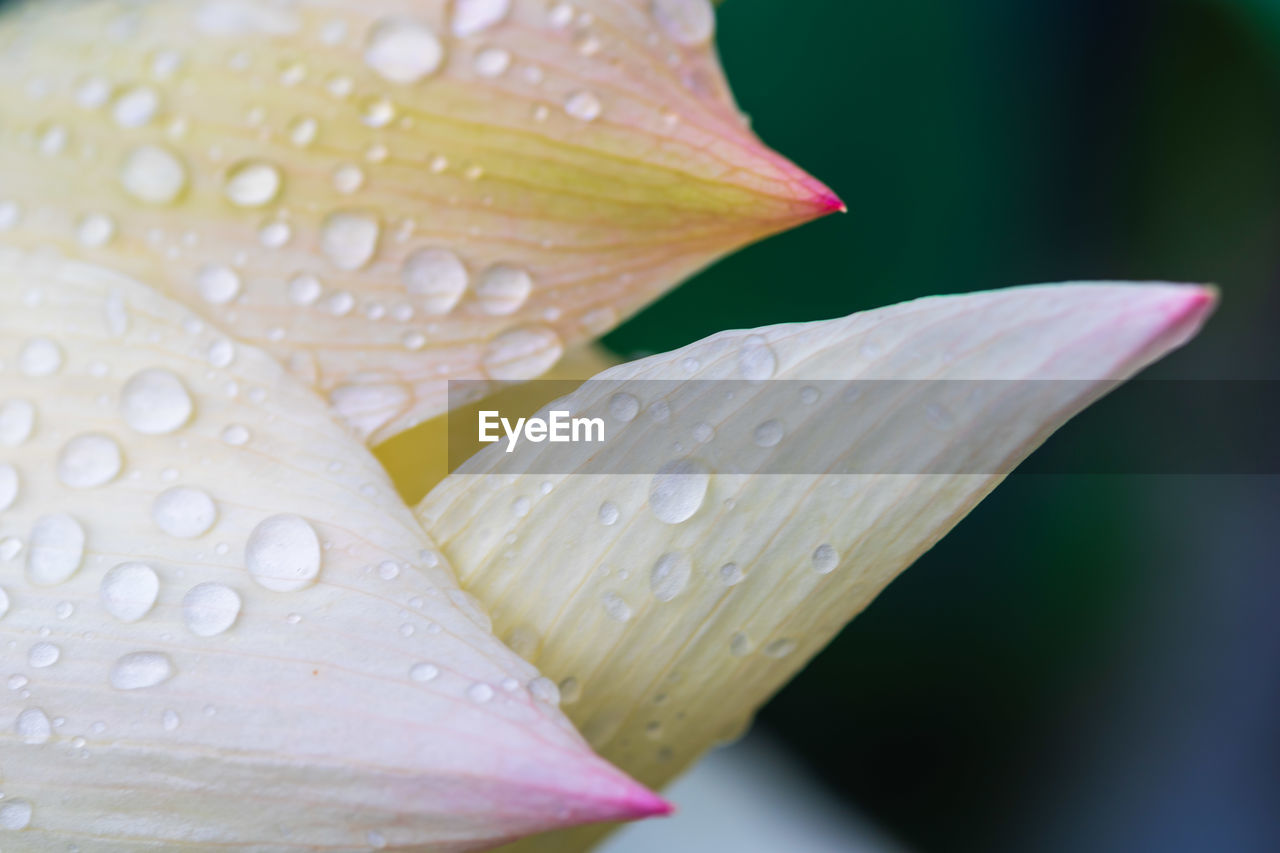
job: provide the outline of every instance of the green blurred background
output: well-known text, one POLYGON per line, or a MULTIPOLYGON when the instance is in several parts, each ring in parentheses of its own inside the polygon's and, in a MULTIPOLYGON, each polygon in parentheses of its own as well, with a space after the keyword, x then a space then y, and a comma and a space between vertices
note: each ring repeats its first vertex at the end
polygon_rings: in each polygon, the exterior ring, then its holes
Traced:
MULTIPOLYGON (((1280 0, 728 0, 720 8, 721 54, 740 103, 764 139, 836 189, 850 211, 741 252, 688 283, 606 339, 625 357, 671 349, 726 328, 832 317, 925 295, 1071 279, 1164 279, 1218 282, 1225 302, 1203 337, 1148 376, 1280 379, 1280 0)), ((1280 552, 1275 543, 1280 491, 1275 477, 1061 477, 1017 475, 886 593, 764 711, 759 725, 789 746, 838 794, 915 850, 1280 851, 1280 552)), ((1221 412, 1221 429, 1231 431, 1232 412, 1221 412)))

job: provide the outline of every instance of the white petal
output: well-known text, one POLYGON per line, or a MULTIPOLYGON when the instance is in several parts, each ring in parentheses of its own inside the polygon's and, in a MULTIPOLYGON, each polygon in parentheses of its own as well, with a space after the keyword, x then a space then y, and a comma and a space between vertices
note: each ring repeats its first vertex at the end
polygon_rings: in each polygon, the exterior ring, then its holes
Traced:
MULTIPOLYGON (((419 507, 419 516, 459 570, 462 584, 492 609, 498 634, 559 682, 568 712, 599 752, 649 785, 663 785, 711 745, 741 732, 756 710, 890 581, 968 512, 1017 461, 1090 400, 1192 336, 1211 308, 1214 295, 1201 287, 1117 285, 1035 287, 920 301, 833 321, 721 334, 687 348, 606 371, 555 408, 610 420, 608 449, 586 444, 579 467, 551 473, 499 473, 534 470, 564 446, 526 443, 512 455, 490 446, 434 490, 419 507), (801 380, 916 380, 882 385, 906 396, 903 401, 858 401, 847 421, 812 420, 825 406, 801 380), (1061 380, 1005 384, 1023 396, 964 397, 979 382, 934 383, 921 380, 1061 380), (855 449, 875 466, 857 474, 823 473, 855 449), (581 474, 612 454, 618 470, 650 473, 581 474), (808 424, 810 442, 796 447, 787 437, 808 424), (951 453, 954 468, 929 468, 940 451, 951 453), (836 452, 805 468, 807 451, 836 452), (951 402, 954 410, 925 411, 929 405, 951 402), (734 417, 757 406, 748 423, 734 417)), ((574 850, 578 842, 552 835, 545 849, 574 850)))
POLYGON ((256 348, 236 343, 186 310, 131 280, 93 267, 0 248, 0 408, 22 399, 35 406, 34 427, 18 448, 0 444, 0 468, 18 471, 16 494, 0 513, 0 541, 20 543, 0 551, 0 647, 10 649, 0 706, 0 753, 4 799, 31 807, 20 828, 0 823, 0 845, 5 851, 183 849, 365 849, 376 836, 388 844, 464 850, 549 826, 663 810, 661 802, 594 756, 536 684, 539 672, 499 644, 371 455, 329 413, 323 401, 256 348), (32 339, 54 342, 62 355, 57 369, 39 376, 23 374, 19 355, 32 339), (105 440, 79 447, 73 483, 58 477, 64 448, 85 434, 105 440))

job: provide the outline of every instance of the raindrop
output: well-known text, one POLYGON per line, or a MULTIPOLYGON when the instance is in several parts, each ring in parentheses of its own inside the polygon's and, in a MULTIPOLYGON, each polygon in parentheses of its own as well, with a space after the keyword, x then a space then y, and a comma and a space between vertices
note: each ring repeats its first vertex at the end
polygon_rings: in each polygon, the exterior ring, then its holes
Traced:
POLYGON ((11 604, 9 596, 3 588, 0 588, 0 619, 2 619, 9 611, 11 604))
POLYGON ((670 462, 660 468, 651 481, 649 495, 649 505, 652 512, 660 521, 670 524, 679 524, 691 518, 703 504, 710 480, 710 471, 698 460, 684 459, 670 462))
POLYGON ((471 685, 467 690, 468 697, 473 701, 479 704, 487 703, 493 698, 494 692, 491 686, 487 684, 478 682, 471 685))
POLYGON ((20 491, 20 478, 16 468, 11 464, 3 462, 0 466, 0 513, 7 511, 16 501, 20 491))
POLYGON ((299 306, 308 306, 314 304, 319 298, 322 292, 322 286, 320 282, 314 275, 300 274, 293 277, 289 282, 288 289, 290 300, 299 306))
POLYGON ((609 410, 612 417, 621 422, 630 422, 638 416, 640 409, 640 401, 633 395, 623 392, 612 395, 609 404, 609 410))
POLYGON ((152 121, 160 106, 160 98, 156 91, 148 87, 137 87, 124 92, 115 102, 112 113, 117 124, 124 128, 136 128, 144 126, 152 121))
POLYGON ((582 121, 592 121, 600 115, 602 108, 599 98, 591 92, 583 91, 578 91, 569 95, 565 102, 565 110, 568 115, 582 121))
POLYGON ((245 548, 246 566, 254 580, 266 589, 278 592, 296 591, 311 585, 319 574, 322 556, 319 538, 309 522, 296 515, 283 514, 270 517, 258 524, 251 533, 245 548))
POLYGON ((721 566, 718 572, 721 582, 726 586, 734 586, 740 583, 744 580, 745 576, 741 568, 736 563, 730 562, 721 566))
POLYGON ((242 283, 239 274, 230 267, 220 264, 205 264, 197 271, 196 278, 197 287, 202 298, 209 303, 219 305, 228 303, 237 297, 241 291, 242 283))
POLYGON ((629 621, 632 615, 632 610, 629 604, 617 594, 613 592, 605 592, 602 597, 602 601, 606 614, 612 619, 619 622, 625 622, 629 621))
POLYGON ((520 326, 503 332, 488 343, 482 356, 481 364, 490 378, 505 381, 517 381, 535 378, 553 366, 563 354, 564 346, 558 335, 551 329, 543 326, 520 326))
POLYGON ((619 519, 620 515, 620 511, 617 505, 609 500, 601 504, 598 513, 598 518, 600 522, 606 526, 613 526, 619 519))
POLYGON ((0 805, 0 829, 11 831, 19 831, 28 827, 32 818, 33 810, 32 806, 27 800, 15 799, 0 805))
POLYGON ((185 425, 193 414, 194 405, 188 391, 178 376, 165 369, 149 368, 138 372, 126 382, 122 389, 120 403, 122 414, 125 421, 133 430, 146 435, 158 435, 172 433, 185 425))
POLYGON ((334 171, 332 178, 334 188, 340 193, 345 194, 355 193, 363 187, 365 182, 365 175, 362 169, 357 165, 346 163, 338 166, 334 171))
POLYGON ((211 496, 201 489, 189 487, 176 487, 167 490, 156 497, 152 505, 151 514, 152 520, 163 531, 174 538, 193 539, 202 536, 212 528, 217 518, 217 508, 211 496))
POLYGON ((95 488, 109 483, 119 475, 123 465, 123 457, 118 443, 109 436, 101 434, 85 434, 73 438, 64 445, 57 459, 56 470, 59 481, 69 488, 82 489, 95 488))
POLYGON ((48 668, 57 663, 61 656, 61 650, 59 646, 46 642, 38 642, 29 649, 28 656, 28 665, 33 668, 48 668))
POLYGON ((715 30, 715 14, 709 0, 651 0, 650 7, 653 15, 658 24, 671 40, 682 46, 695 46, 703 44, 710 40, 715 30))
POLYGON ((678 596, 687 586, 692 573, 692 562, 686 554, 679 552, 669 552, 661 556, 650 571, 650 589, 655 598, 664 602, 669 602, 678 596))
POLYGON ((500 22, 509 12, 512 0, 455 0, 452 24, 452 30, 455 36, 464 37, 478 33, 500 22))
POLYGON ((467 269, 457 255, 446 249, 429 248, 418 250, 407 257, 401 271, 402 282, 409 293, 420 298, 424 310, 431 314, 446 314, 456 306, 465 291, 469 281, 467 269))
POLYGON ((95 213, 86 215, 79 220, 76 229, 76 238, 81 245, 87 248, 96 248, 104 246, 112 240, 115 234, 115 223, 108 215, 95 213))
POLYGON ((365 61, 374 72, 390 82, 404 84, 414 83, 430 75, 440 67, 444 58, 444 48, 435 33, 425 25, 408 19, 393 18, 380 22, 373 27, 366 43, 364 54, 365 61))
POLYGON ((110 672, 109 681, 112 687, 119 690, 132 690, 150 688, 168 681, 174 674, 174 667, 171 659, 165 653, 145 651, 128 654, 120 658, 115 664, 110 672))
POLYGON ((377 249, 381 228, 378 219, 373 214, 347 211, 341 211, 329 215, 323 223, 321 238, 322 250, 328 259, 341 270, 354 271, 365 267, 372 259, 377 249))
POLYGON ((499 77, 507 71, 511 63, 511 55, 507 50, 500 48, 486 48, 477 53, 473 61, 473 66, 477 74, 482 77, 491 78, 499 77))
POLYGON ((61 347, 54 341, 45 337, 37 337, 29 340, 23 345, 18 358, 18 368, 24 376, 35 378, 50 376, 61 370, 64 359, 61 347))
POLYGON ((46 713, 38 708, 28 708, 19 713, 16 720, 15 729, 16 734, 28 745, 41 745, 48 742, 52 736, 52 724, 46 713))
POLYGON ((525 269, 507 264, 497 264, 486 269, 482 274, 476 289, 480 307, 487 313, 493 315, 508 315, 514 313, 522 307, 528 298, 533 286, 532 278, 525 269))
POLYGON ((561 699, 560 689, 554 681, 544 676, 539 676, 529 682, 528 687, 531 696, 536 700, 552 706, 559 706, 561 699))
POLYGON ((439 674, 439 669, 435 666, 429 663, 419 663, 412 666, 409 672, 410 678, 414 681, 424 683, 434 680, 439 674))
POLYGON ((301 117, 294 120, 289 126, 287 130, 290 141, 297 147, 307 147, 313 143, 318 133, 318 123, 314 118, 306 117, 301 117))
POLYGON ((162 715, 162 725, 165 731, 171 732, 177 730, 181 724, 181 717, 176 711, 170 710, 165 710, 162 715))
POLYGON ((744 657, 750 654, 754 649, 754 644, 746 634, 742 632, 736 632, 730 639, 729 647, 731 655, 735 657, 744 657))
POLYGON ((9 447, 18 447, 28 440, 34 428, 36 410, 33 404, 24 399, 11 399, 0 403, 0 444, 9 447))
POLYGON ((780 420, 772 419, 759 424, 753 433, 753 440, 756 445, 762 448, 770 448, 779 444, 786 430, 780 420))
POLYGON ((229 170, 224 187, 225 196, 234 204, 241 207, 252 208, 262 207, 276 198, 280 192, 283 180, 280 170, 272 163, 251 160, 238 163, 229 170))
POLYGON ((188 180, 186 166, 177 156, 167 149, 156 145, 144 145, 133 150, 126 159, 120 173, 120 181, 125 190, 138 201, 154 205, 167 205, 176 201, 185 188, 188 180))
POLYGON ((229 445, 238 447, 247 444, 250 439, 250 432, 247 427, 239 424, 233 424, 228 426, 222 431, 221 436, 222 441, 229 445))
POLYGON ((764 337, 757 335, 750 335, 744 341, 738 357, 738 368, 741 375, 749 381, 764 381, 773 377, 777 368, 777 359, 764 337))
POLYGON ((158 596, 160 583, 158 575, 151 566, 138 562, 126 562, 115 566, 105 574, 100 585, 99 595, 105 610, 115 618, 126 623, 137 622, 147 615, 154 605, 158 596))
POLYGON ((235 623, 239 615, 242 605, 240 596, 236 591, 220 583, 204 583, 192 588, 184 597, 182 607, 184 624, 194 634, 201 637, 210 637, 218 635, 230 629, 235 623))
POLYGON ((840 558, 835 548, 828 544, 821 544, 813 553, 811 559, 814 570, 820 574, 827 574, 831 572, 838 566, 840 558))

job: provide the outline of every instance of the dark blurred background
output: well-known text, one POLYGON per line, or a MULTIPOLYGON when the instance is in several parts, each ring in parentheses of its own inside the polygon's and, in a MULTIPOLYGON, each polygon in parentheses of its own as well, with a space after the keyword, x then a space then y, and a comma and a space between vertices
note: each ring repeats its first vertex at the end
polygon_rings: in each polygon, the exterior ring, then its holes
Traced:
MULTIPOLYGON (((1146 375, 1165 378, 1280 378, 1280 0, 728 0, 720 9, 720 45, 731 83, 762 137, 837 190, 850 211, 751 248, 691 281, 606 340, 625 357, 667 350, 727 328, 832 317, 925 295, 1072 279, 1164 279, 1218 282, 1224 303, 1202 338, 1146 375)), ((762 713, 760 726, 800 756, 826 784, 908 847, 920 851, 1278 851, 1280 832, 1280 478, 1260 476, 1022 476, 1015 476, 883 595, 762 713)), ((1232 430, 1233 412, 1221 412, 1220 430, 1232 430)))

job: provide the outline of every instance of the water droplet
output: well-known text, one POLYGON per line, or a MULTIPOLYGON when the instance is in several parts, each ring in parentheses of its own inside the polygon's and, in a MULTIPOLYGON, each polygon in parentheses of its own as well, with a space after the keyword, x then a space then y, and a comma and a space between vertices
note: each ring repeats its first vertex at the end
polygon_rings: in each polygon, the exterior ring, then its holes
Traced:
POLYGON ((54 341, 45 337, 37 337, 29 340, 24 344, 19 354, 18 365, 20 372, 27 377, 40 378, 55 374, 61 370, 64 359, 61 347, 54 341))
POLYGON ((598 513, 598 518, 600 522, 606 526, 613 526, 619 519, 620 515, 620 511, 617 505, 609 500, 601 504, 598 513))
POLYGON ((617 594, 613 592, 607 592, 602 595, 602 601, 606 614, 612 619, 619 622, 625 622, 629 621, 632 615, 632 610, 629 604, 617 594))
POLYGON ((109 483, 119 475, 123 465, 123 457, 118 443, 111 436, 90 433, 74 437, 63 446, 57 459, 56 470, 59 481, 68 488, 82 489, 95 488, 109 483))
POLYGON ((306 274, 298 274, 291 279, 288 286, 290 300, 299 306, 308 306, 314 304, 319 298, 322 292, 322 286, 320 282, 315 276, 306 274))
POLYGON ((52 736, 52 724, 46 713, 38 708, 28 708, 19 713, 16 720, 15 729, 16 734, 28 745, 40 745, 49 741, 52 736))
POLYGON ((744 341, 738 359, 738 368, 741 375, 749 381, 764 381, 773 377, 777 368, 777 361, 776 356, 768 344, 765 338, 759 335, 750 335, 744 341))
POLYGON ((679 524, 691 518, 702 506, 710 481, 710 472, 702 462, 690 459, 671 461, 660 468, 651 481, 649 495, 649 505, 652 512, 660 521, 670 524, 679 524))
POLYGON ((429 663, 419 663, 412 666, 409 673, 410 677, 413 681, 424 683, 434 680, 439 674, 439 669, 435 666, 429 663))
POLYGON ((597 118, 602 112, 602 105, 598 97, 591 92, 583 91, 578 91, 569 95, 565 102, 565 110, 568 115, 582 121, 591 121, 597 118))
POLYGON ((221 436, 222 441, 229 445, 238 447, 247 444, 251 437, 250 432, 247 427, 239 424, 233 424, 228 426, 222 431, 221 436))
POLYGON ((16 501, 20 491, 20 478, 16 468, 11 464, 3 462, 0 466, 0 513, 7 511, 16 501))
POLYGON ((431 314, 446 314, 456 306, 465 291, 469 281, 467 269, 457 255, 446 249, 427 248, 419 250, 408 256, 401 270, 402 282, 409 293, 419 298, 425 311, 431 314))
POLYGON ((10 609, 11 603, 8 593, 2 588, 0 588, 0 619, 3 619, 10 609))
POLYGON ((822 544, 812 554, 812 563, 814 570, 820 574, 827 574, 831 572, 838 566, 840 558, 838 553, 835 548, 828 544, 822 544))
POLYGON ((112 111, 114 119, 118 125, 124 128, 136 128, 145 126, 153 120, 160 106, 160 98, 157 92, 149 87, 143 86, 128 90, 117 98, 112 111))
POLYGON ((231 341, 225 338, 219 338, 211 343, 206 352, 206 356, 211 366, 218 368, 227 368, 235 359, 235 346, 231 341))
POLYGON ((145 651, 128 654, 120 658, 114 665, 110 673, 109 682, 112 687, 119 690, 135 690, 153 687, 168 681, 175 673, 173 663, 169 656, 160 652, 145 651))
POLYGON ((241 608, 241 598, 236 591, 220 583, 203 583, 192 588, 184 597, 182 607, 184 624, 194 634, 201 637, 210 637, 218 635, 230 629, 238 618, 241 608))
POLYGON ((511 63, 511 55, 506 49, 491 47, 479 51, 474 58, 473 66, 477 74, 482 77, 491 78, 499 77, 507 71, 511 63))
POLYGON ((718 571, 719 577, 722 583, 726 586, 734 586, 742 582, 745 576, 738 564, 731 562, 722 565, 718 571))
POLYGON ((529 681, 528 688, 530 694, 535 700, 555 707, 561 703, 561 691, 554 681, 544 676, 539 676, 529 681))
POLYGON ((701 443, 709 443, 715 438, 716 432, 713 426, 706 422, 700 422, 693 427, 692 434, 695 440, 701 443))
POLYGON ((115 234, 115 224, 112 218, 104 214, 86 214, 79 221, 76 228, 76 239, 83 246, 87 248, 97 248, 107 245, 113 238, 115 234))
POLYGON ((105 610, 115 618, 126 623, 137 622, 148 614, 157 600, 160 583, 158 575, 151 566, 139 562, 126 562, 115 566, 105 574, 100 585, 99 595, 105 610))
POLYGON ((262 207, 275 199, 282 189, 283 179, 280 169, 273 164, 262 161, 251 160, 238 163, 229 170, 224 187, 225 196, 234 204, 241 207, 252 208, 262 207))
POLYGON ((453 34, 460 37, 473 35, 493 26, 503 20, 509 12, 512 0, 455 0, 452 24, 453 34))
POLYGON ((34 429, 36 410, 31 402, 21 399, 11 399, 0 403, 0 445, 15 447, 22 445, 29 439, 34 429))
POLYGON ((172 433, 185 425, 193 414, 194 405, 189 393, 178 376, 167 370, 156 368, 148 368, 137 373, 126 382, 122 389, 120 401, 121 410, 124 420, 134 430, 145 435, 158 435, 172 433))
POLYGON ((334 189, 343 194, 351 194, 356 192, 364 186, 365 180, 365 172, 356 164, 344 163, 335 168, 332 178, 334 189))
POLYGON ((655 598, 666 603, 677 597, 687 586, 692 574, 692 562, 686 554, 679 552, 668 552, 660 557, 651 570, 650 575, 650 589, 655 598))
POLYGON ((497 264, 486 269, 482 274, 476 289, 477 296, 481 309, 492 315, 508 315, 516 312, 522 307, 528 298, 533 286, 532 278, 526 270, 507 264, 497 264))
POLYGON ((278 592, 286 592, 300 590, 314 583, 321 567, 322 551, 319 538, 309 522, 299 516, 283 514, 270 517, 257 525, 251 533, 245 548, 245 562, 250 574, 257 583, 267 589, 278 592))
POLYGON ((61 656, 61 650, 59 646, 46 642, 39 642, 31 646, 28 653, 28 665, 33 668, 48 668, 57 663, 61 656))
POLYGON ((201 489, 189 487, 176 487, 167 490, 156 497, 152 505, 151 514, 152 520, 163 531, 174 538, 191 539, 200 537, 211 529, 217 518, 217 508, 211 496, 201 489))
POLYGON ((291 122, 287 130, 290 141, 296 146, 302 148, 310 146, 314 141, 318 132, 318 122, 312 117, 299 117, 291 122))
POLYGON ((188 180, 186 166, 176 155, 167 149, 156 145, 144 145, 135 149, 128 155, 120 172, 120 181, 125 190, 138 201, 154 205, 167 205, 176 201, 185 188, 188 180))
POLYGON ((765 646, 763 651, 766 656, 773 658, 781 658, 790 654, 797 648, 797 644, 795 640, 788 638, 783 638, 774 641, 765 646))
POLYGON ((27 828, 31 821, 33 813, 32 805, 26 800, 16 799, 0 804, 0 829, 11 831, 19 831, 27 828))
POLYGON ((171 732, 177 730, 181 724, 181 717, 176 711, 170 710, 165 710, 162 715, 162 725, 165 731, 171 732))
POLYGON ((638 416, 640 409, 640 401, 633 395, 623 392, 613 394, 609 402, 609 410, 612 417, 621 422, 630 422, 638 416))
POLYGON ((744 657, 750 654, 754 649, 754 644, 748 636, 742 632, 736 632, 730 639, 729 647, 731 655, 735 657, 744 657))
POLYGON ((490 378, 505 381, 517 381, 535 378, 551 368, 563 356, 563 342, 551 328, 533 325, 519 327, 503 332, 488 343, 483 354, 481 364, 490 378))
POLYGON ((410 84, 423 79, 437 70, 444 61, 444 48, 436 34, 425 25, 416 21, 400 18, 393 18, 378 23, 371 30, 365 47, 364 60, 374 72, 390 82, 402 84, 410 84))
POLYGON ((715 30, 715 13, 709 0, 651 0, 650 5, 651 11, 658 24, 671 40, 680 45, 689 47, 704 44, 710 40, 715 30))
POLYGON ((489 702, 494 697, 494 692, 491 686, 487 684, 478 682, 471 685, 467 690, 467 694, 470 699, 475 702, 481 704, 489 702))
POLYGON ((753 433, 753 440, 756 445, 762 448, 768 448, 773 447, 780 443, 785 433, 785 429, 781 421, 774 419, 759 424, 753 433))
POLYGON ((372 214, 348 211, 341 211, 329 215, 323 223, 321 241, 322 251, 331 262, 341 270, 354 271, 365 267, 372 259, 377 249, 381 231, 379 220, 372 214))
POLYGON ((16 537, 4 537, 0 542, 0 560, 7 561, 14 560, 22 550, 23 546, 22 541, 16 537))
POLYGON ((236 298, 241 291, 242 283, 239 274, 229 266, 218 264, 206 264, 199 268, 196 275, 197 287, 202 298, 209 303, 217 305, 225 304, 236 298))
POLYGON ((79 568, 83 556, 85 541, 85 530, 76 520, 64 513, 39 517, 32 526, 26 568, 27 580, 38 586, 51 586, 61 583, 71 577, 79 568))

